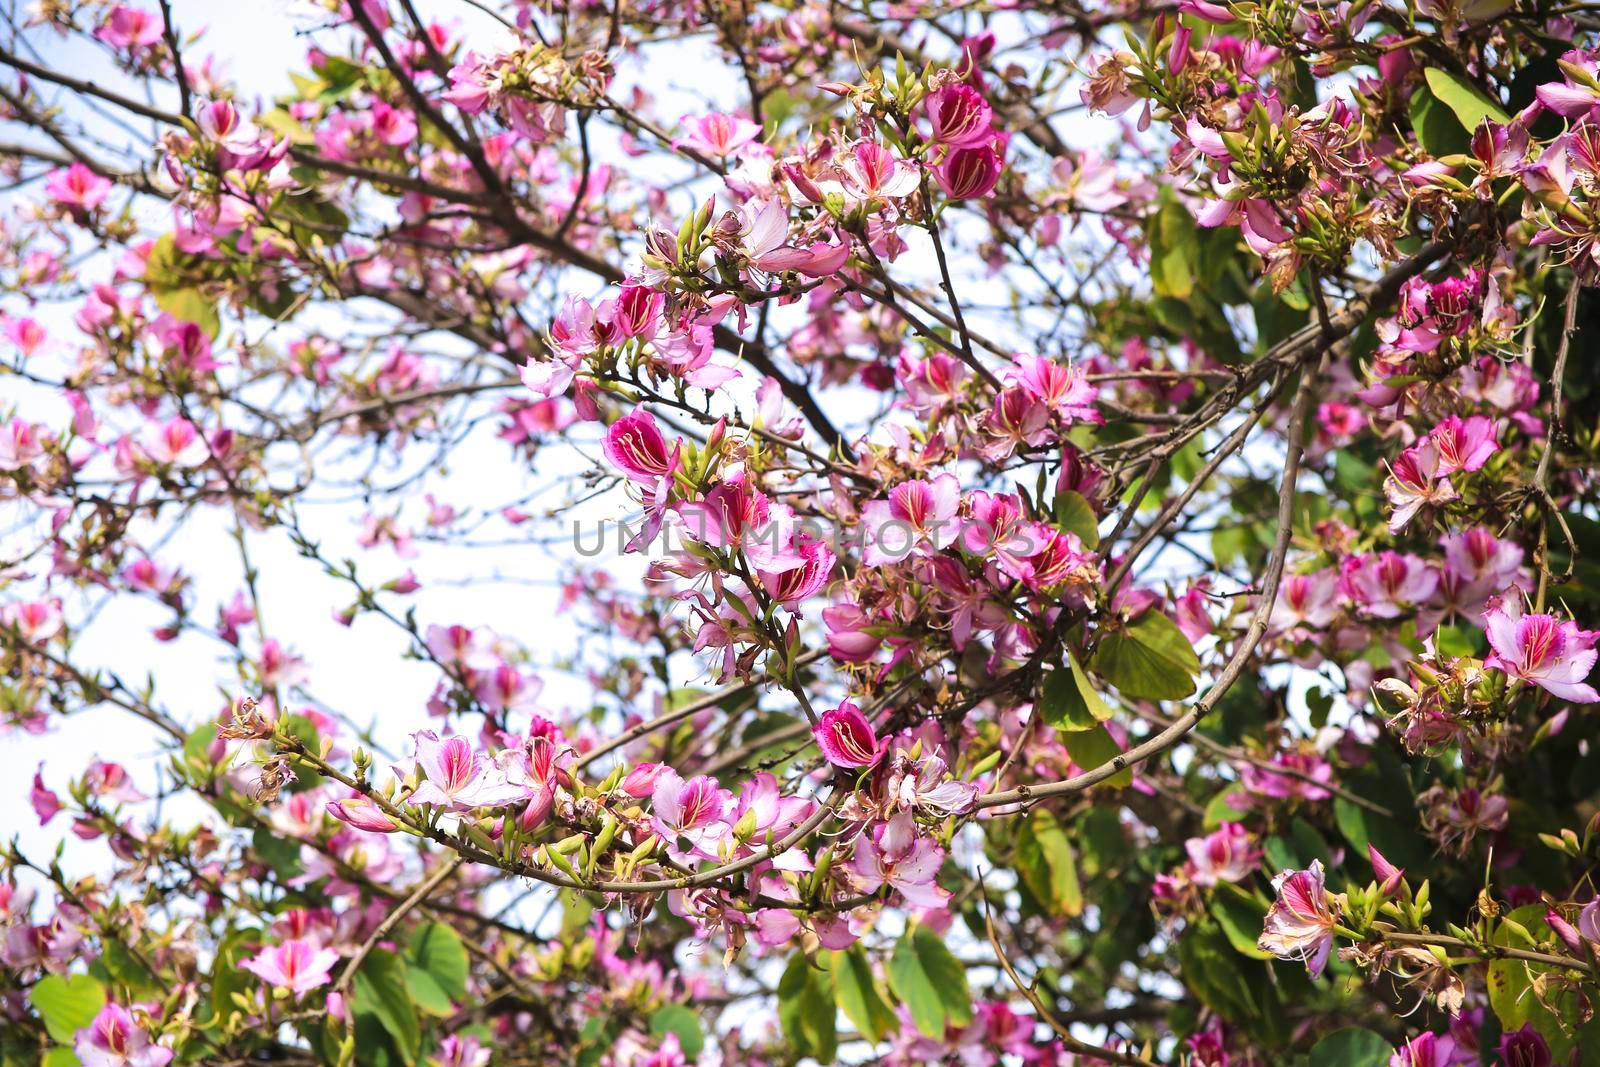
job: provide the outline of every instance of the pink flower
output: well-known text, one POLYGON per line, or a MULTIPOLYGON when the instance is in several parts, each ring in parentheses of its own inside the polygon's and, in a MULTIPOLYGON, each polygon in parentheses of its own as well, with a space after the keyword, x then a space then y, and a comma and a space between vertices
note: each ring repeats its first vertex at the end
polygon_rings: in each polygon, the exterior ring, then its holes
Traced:
POLYGON ((1240 771, 1240 782, 1252 794, 1277 799, 1302 798, 1309 801, 1323 800, 1329 796, 1328 792, 1315 783, 1331 781, 1332 768, 1325 759, 1313 752, 1292 750, 1275 754, 1267 766, 1247 764, 1240 771), (1299 773, 1293 774, 1277 773, 1273 767, 1281 767, 1299 773))
POLYGON ((1577 922, 1577 928, 1581 936, 1593 943, 1600 945, 1600 896, 1595 896, 1580 910, 1577 922))
POLYGON ((1043 403, 1053 412, 1065 419, 1102 423, 1104 418, 1095 410, 1096 389, 1074 366, 1034 355, 1017 354, 1014 366, 1005 372, 1007 382, 1020 387, 1029 396, 1043 403))
POLYGON ((373 801, 364 796, 356 794, 344 799, 328 803, 327 812, 338 820, 358 829, 381 833, 388 833, 396 830, 397 826, 373 801))
POLYGON ((1233 16, 1228 7, 1205 0, 1180 0, 1177 10, 1216 24, 1225 24, 1233 21, 1233 16))
POLYGON ((438 806, 455 811, 465 811, 481 807, 499 807, 526 796, 524 790, 505 781, 489 761, 478 754, 469 740, 461 735, 451 735, 441 740, 434 731, 419 731, 413 735, 416 746, 416 762, 424 777, 411 798, 413 803, 438 806))
POLYGON ((1486 416, 1473 416, 1465 420, 1452 414, 1434 427, 1429 436, 1439 452, 1439 474, 1448 475, 1461 471, 1470 472, 1479 470, 1498 449, 1494 421, 1486 416))
POLYGON ((165 423, 148 423, 141 437, 141 442, 148 457, 157 464, 184 467, 200 466, 209 457, 210 451, 204 439, 190 421, 181 417, 176 417, 165 423))
POLYGON ((1258 940, 1258 947, 1285 959, 1297 959, 1305 962, 1312 977, 1318 977, 1326 965, 1333 946, 1333 928, 1337 920, 1330 907, 1324 881, 1324 871, 1320 861, 1313 860, 1309 868, 1302 871, 1283 871, 1272 881, 1278 894, 1266 917, 1263 931, 1258 940))
POLYGON ((45 786, 42 777, 43 762, 40 762, 34 776, 29 796, 31 804, 41 826, 45 825, 63 808, 59 797, 45 786))
POLYGON ((161 40, 164 29, 162 20, 152 12, 127 5, 118 5, 113 8, 107 20, 95 30, 94 36, 114 47, 130 49, 147 47, 161 40))
POLYGON ((918 544, 928 540, 937 548, 943 548, 953 541, 958 532, 955 520, 961 497, 959 483, 953 474, 943 473, 930 481, 916 480, 901 483, 892 489, 887 500, 871 501, 862 508, 861 518, 867 541, 864 547, 863 563, 872 567, 897 562, 912 552, 918 544))
POLYGON ((1237 882, 1249 876, 1259 861, 1261 852, 1253 846, 1248 832, 1238 823, 1222 822, 1216 831, 1205 837, 1188 839, 1184 845, 1189 858, 1188 873, 1191 881, 1200 886, 1213 886, 1222 881, 1237 882))
POLYGON ((475 1036, 450 1035, 442 1040, 437 1050, 428 1060, 429 1067, 488 1067, 491 1059, 491 1050, 483 1047, 475 1036))
POLYGON ((652 827, 666 842, 675 843, 681 838, 688 842, 691 850, 715 856, 717 846, 731 834, 731 826, 724 820, 733 796, 713 778, 703 775, 686 780, 668 767, 662 771, 652 792, 652 827))
POLYGON ((68 167, 51 172, 45 183, 45 191, 54 201, 71 210, 86 212, 92 211, 99 207, 110 193, 113 184, 109 179, 96 174, 82 163, 75 162, 68 167))
POLYGON ((15 602, 0 606, 0 624, 17 629, 24 641, 35 644, 46 641, 60 633, 63 627, 63 618, 59 601, 53 600, 15 602))
POLYGON ((884 753, 885 747, 857 705, 848 701, 823 713, 812 732, 825 758, 833 765, 844 768, 861 768, 875 765, 884 753))
POLYGON ((1269 622, 1272 632, 1284 632, 1303 626, 1312 630, 1322 630, 1337 617, 1341 606, 1338 599, 1339 575, 1330 568, 1307 574, 1286 575, 1282 580, 1269 622))
POLYGON ((603 452, 609 461, 630 480, 645 485, 653 485, 676 468, 681 442, 670 450, 653 416, 641 406, 612 424, 608 429, 602 445, 603 452))
POLYGON ((1386 551, 1381 553, 1347 557, 1342 565, 1341 582, 1344 591, 1367 615, 1377 618, 1397 618, 1407 608, 1428 601, 1438 586, 1438 572, 1417 556, 1386 551))
POLYGON ((945 857, 945 851, 928 837, 920 835, 911 812, 905 809, 880 826, 872 835, 859 837, 849 865, 849 875, 856 888, 864 893, 873 893, 886 883, 898 891, 907 905, 920 908, 940 908, 948 901, 950 894, 936 884, 935 879, 945 857))
POLYGON ((1394 460, 1383 486, 1386 497, 1395 508, 1387 524, 1391 533, 1398 534, 1422 506, 1435 507, 1456 499, 1458 495, 1444 475, 1450 472, 1441 469, 1440 450, 1431 437, 1404 451, 1394 460))
POLYGON ((1561 699, 1582 703, 1600 702, 1600 693, 1584 682, 1596 663, 1595 643, 1600 632, 1582 630, 1573 622, 1559 620, 1551 614, 1524 614, 1519 591, 1514 588, 1506 597, 1491 598, 1483 617, 1492 652, 1484 664, 1538 686, 1561 699))
POLYGON ((34 319, 27 317, 10 318, 6 323, 4 331, 7 338, 13 342, 24 357, 30 357, 37 353, 48 340, 48 335, 44 328, 34 319))
POLYGON ((714 113, 698 118, 684 115, 682 122, 690 131, 689 136, 675 143, 688 146, 715 157, 726 157, 735 154, 739 149, 752 142, 762 134, 762 126, 749 120, 720 113, 714 113))
POLYGON ((978 198, 988 195, 994 188, 1004 167, 1004 161, 990 144, 977 147, 966 147, 953 149, 934 170, 936 181, 949 198, 958 200, 978 198))
POLYGON ((857 141, 839 162, 849 188, 861 198, 870 200, 902 197, 917 189, 920 178, 919 169, 913 164, 899 160, 886 148, 872 141, 857 141))
POLYGON ((820 592, 827 583, 836 562, 835 554, 822 541, 805 541, 796 549, 801 560, 798 566, 779 571, 758 569, 758 574, 771 599, 785 605, 794 605, 820 592))
POLYGON ((657 782, 666 768, 664 764, 653 762, 641 762, 629 770, 619 787, 629 796, 639 799, 651 796, 657 782))
POLYGON ((1455 1042, 1452 1037, 1425 1031, 1398 1048, 1389 1060, 1389 1067, 1447 1067, 1458 1062, 1455 1042))
POLYGON ((47 431, 37 424, 27 422, 19 418, 13 418, 0 429, 0 471, 15 471, 31 466, 34 461, 43 455, 50 442, 50 437, 47 431))
POLYGON ((1379 890, 1386 896, 1391 896, 1397 891, 1403 880, 1404 870, 1395 866, 1373 845, 1369 843, 1368 848, 1369 859, 1379 882, 1379 890))
POLYGON ((106 1003, 90 1025, 75 1034, 74 1051, 83 1067, 165 1067, 174 1057, 172 1050, 151 1042, 149 1033, 128 1009, 114 1003, 106 1003))
POLYGON ((612 304, 611 321, 623 338, 642 337, 648 339, 654 337, 659 327, 665 302, 665 294, 658 290, 639 285, 624 285, 612 304))
POLYGON ((991 127, 992 109, 982 95, 969 84, 953 82, 929 94, 922 105, 931 127, 930 136, 933 141, 955 148, 975 147, 989 143, 993 138, 991 127))
POLYGON ((330 970, 340 957, 333 949, 319 947, 310 939, 296 938, 265 949, 257 955, 240 963, 240 967, 255 974, 262 980, 275 987, 287 989, 298 996, 330 981, 330 970))
POLYGON ((1440 539, 1445 561, 1440 578, 1438 598, 1447 611, 1456 611, 1465 614, 1479 614, 1490 596, 1515 584, 1523 573, 1524 550, 1515 541, 1499 539, 1481 526, 1446 535, 1440 539))

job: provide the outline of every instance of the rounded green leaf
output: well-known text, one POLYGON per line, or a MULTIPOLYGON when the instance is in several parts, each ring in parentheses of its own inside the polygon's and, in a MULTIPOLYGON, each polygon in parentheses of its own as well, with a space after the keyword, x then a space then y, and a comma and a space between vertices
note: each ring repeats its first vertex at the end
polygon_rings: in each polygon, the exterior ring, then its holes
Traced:
POLYGON ((1314 1046, 1310 1055, 1310 1067, 1385 1067, 1389 1062, 1393 1049, 1386 1040, 1374 1032, 1359 1028, 1346 1028, 1328 1035, 1314 1046))
POLYGON ((105 989, 99 981, 86 975, 48 975, 35 984, 29 994, 30 1002, 39 1013, 48 1033, 54 1041, 70 1045, 76 1032, 89 1026, 106 1002, 105 989))
POLYGON ((1195 679, 1200 669, 1199 660, 1189 640, 1168 617, 1157 611, 1148 611, 1125 629, 1108 633, 1099 642, 1093 660, 1095 670, 1125 695, 1136 698, 1160 700, 1185 698, 1196 691, 1195 679))

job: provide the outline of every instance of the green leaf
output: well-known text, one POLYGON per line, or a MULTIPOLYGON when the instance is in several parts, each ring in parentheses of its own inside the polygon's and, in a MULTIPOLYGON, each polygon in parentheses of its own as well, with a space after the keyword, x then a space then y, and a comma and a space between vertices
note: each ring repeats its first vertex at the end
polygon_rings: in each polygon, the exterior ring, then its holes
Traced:
POLYGON ((1414 90, 1410 99, 1410 112, 1413 128, 1422 147, 1435 158, 1465 153, 1470 147, 1469 135, 1451 110, 1439 100, 1427 86, 1419 86, 1414 90))
POLYGON ((57 1047, 48 1051, 41 1062, 41 1067, 81 1067, 81 1061, 72 1049, 57 1047))
POLYGON ((1235 951, 1252 958, 1264 960, 1272 958, 1272 954, 1259 949, 1256 942, 1262 930, 1268 907, 1267 902, 1231 884, 1221 882, 1215 887, 1211 897, 1209 910, 1235 951))
POLYGON ((1154 700, 1179 699, 1195 693, 1195 678, 1200 669, 1198 658, 1189 640, 1166 615, 1154 610, 1146 612, 1125 629, 1106 633, 1099 641, 1093 660, 1095 670, 1128 697, 1154 700))
POLYGON ((292 837, 282 836, 268 827, 259 827, 252 834, 252 849, 284 882, 304 872, 300 862, 300 844, 292 837))
MULTIPOLYGON (((1086 771, 1110 762, 1124 752, 1103 725, 1096 725, 1092 730, 1063 733, 1060 739, 1075 763, 1086 771)), ((1132 768, 1125 768, 1105 779, 1105 784, 1118 788, 1132 785, 1132 768)))
POLYGON ((162 988, 158 981, 124 943, 108 937, 103 943, 102 962, 116 981, 136 992, 157 990, 162 988))
POLYGON ((650 1029, 652 1034, 662 1038, 669 1033, 677 1035, 684 1057, 690 1061, 695 1061, 705 1046, 705 1039, 699 1018, 693 1010, 681 1003, 670 1003, 656 1010, 650 1017, 650 1029))
POLYGON ((1327 1035, 1313 1047, 1310 1056, 1310 1067, 1386 1067, 1394 1050, 1385 1038, 1369 1030, 1358 1028, 1346 1028, 1327 1035))
POLYGON ((870 962, 859 945, 852 945, 849 949, 832 951, 831 962, 836 1003, 859 1033, 872 1044, 876 1045, 890 1033, 898 1029, 898 1019, 882 995, 874 978, 870 962))
POLYGON ((455 1003, 465 999, 469 961, 467 952, 455 930, 446 924, 435 922, 418 927, 411 935, 406 953, 406 985, 419 1007, 431 1014, 442 1017, 452 1013, 455 1003))
POLYGON ((837 1047, 836 1008, 828 974, 814 967, 802 952, 796 952, 792 957, 779 983, 778 992, 779 1019, 782 1030, 791 1047, 802 1056, 812 1056, 822 1063, 832 1063, 837 1047))
POLYGON ((900 1001, 906 1005, 918 1030, 929 1037, 943 1037, 947 1023, 964 1027, 971 1022, 973 1015, 965 968, 949 951, 939 936, 925 927, 917 927, 902 937, 896 946, 889 964, 890 985, 900 1001))
POLYGON ((146 262, 145 280, 157 305, 175 318, 198 325, 214 340, 220 329, 220 321, 215 302, 208 299, 194 281, 186 265, 187 256, 176 249, 173 234, 165 234, 156 241, 146 262))
POLYGON ((1199 999, 1227 1021, 1242 1027, 1265 1040, 1276 1042, 1287 1039, 1287 1025, 1276 987, 1286 979, 1269 975, 1266 963, 1244 958, 1235 953, 1225 933, 1212 921, 1208 919, 1189 926, 1179 941, 1178 954, 1184 983, 1199 999))
POLYGON ((1043 808, 1036 808, 1017 830, 1016 861, 1018 871, 1031 894, 1052 914, 1074 916, 1081 914, 1084 904, 1075 856, 1066 834, 1051 812, 1043 808))
POLYGON ((1041 688, 1040 711, 1045 722, 1059 730, 1078 731, 1093 729, 1097 723, 1109 720, 1114 712, 1097 691, 1069 648, 1066 653, 1068 666, 1050 672, 1041 688))
POLYGON ((86 975, 48 975, 33 986, 28 997, 39 1014, 50 1036, 55 1041, 71 1045, 76 1032, 91 1025, 106 1001, 105 989, 100 982, 86 975))
POLYGON ((1092 549, 1098 546, 1098 517, 1087 499, 1076 491, 1066 490, 1056 494, 1053 504, 1055 522, 1058 527, 1077 536, 1086 548, 1092 549))
POLYGON ((1429 67, 1424 72, 1427 85, 1437 100, 1450 109, 1468 132, 1474 131, 1486 118, 1498 124, 1505 124, 1511 121, 1510 116, 1495 102, 1477 86, 1446 70, 1429 67))
POLYGON ((407 966, 400 957, 384 949, 374 949, 363 962, 355 978, 353 1005, 355 1013, 373 1015, 395 1042, 398 1050, 409 1064, 416 1061, 421 1039, 419 1022, 407 988, 407 966))
POLYGON ((1375 845, 1389 860, 1399 866, 1418 870, 1428 862, 1432 850, 1420 831, 1420 822, 1405 765, 1390 749, 1379 746, 1374 748, 1371 763, 1359 772, 1346 775, 1342 783, 1350 791, 1384 807, 1389 814, 1371 811, 1341 797, 1334 800, 1335 824, 1359 856, 1365 856, 1369 844, 1375 845))
POLYGON ((1149 227, 1150 273, 1153 290, 1157 296, 1185 300, 1193 293, 1196 274, 1199 266, 1200 246, 1197 227, 1189 210, 1163 189, 1164 202, 1149 227))

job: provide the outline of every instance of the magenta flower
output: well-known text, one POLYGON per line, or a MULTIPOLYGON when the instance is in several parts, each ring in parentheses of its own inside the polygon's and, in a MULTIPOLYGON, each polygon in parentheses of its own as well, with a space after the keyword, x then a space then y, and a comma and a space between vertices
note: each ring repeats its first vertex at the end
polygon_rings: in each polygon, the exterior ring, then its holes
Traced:
POLYGON ((989 143, 993 138, 991 127, 993 111, 980 92, 965 83, 956 83, 941 87, 926 98, 923 105, 930 124, 930 136, 933 141, 955 148, 975 147, 989 143))
POLYGON ((46 178, 44 190, 55 202, 71 210, 86 212, 93 211, 103 203, 111 191, 112 183, 109 179, 96 174, 82 163, 75 162, 66 168, 54 171, 46 178))
POLYGON ((1551 1067, 1553 1060, 1551 1049, 1531 1023, 1526 1023, 1520 1029, 1502 1034, 1498 1049, 1502 1067, 1551 1067))
POLYGON ((1449 1036, 1426 1032, 1410 1040, 1396 1050, 1389 1060, 1389 1067, 1449 1067, 1458 1062, 1455 1040, 1449 1036))
POLYGON ((1464 420, 1456 415, 1450 415, 1430 431, 1429 439, 1437 449, 1439 458, 1438 472, 1442 477, 1460 471, 1471 472, 1479 470, 1500 447, 1496 439, 1494 421, 1486 416, 1473 416, 1464 420))
POLYGON ((813 730, 814 737, 825 758, 834 765, 843 768, 860 768, 872 766, 883 756, 885 747, 877 737, 870 723, 854 703, 847 701, 837 707, 824 712, 813 730))
POLYGON ((1006 381, 1019 387, 1029 396, 1043 403, 1048 409, 1067 421, 1086 421, 1098 424, 1103 423, 1103 418, 1095 408, 1096 389, 1074 366, 1031 354, 1019 354, 1014 357, 1016 364, 1005 372, 1006 381))
POLYGON ((41 826, 46 825, 63 807, 59 797, 44 785, 42 774, 44 764, 41 760, 36 770, 30 791, 30 802, 41 826))
POLYGON ((1560 699, 1581 703, 1600 703, 1600 693, 1585 682, 1597 659, 1595 644, 1600 632, 1582 630, 1573 622, 1560 620, 1550 614, 1524 614, 1519 591, 1514 589, 1507 596, 1491 598, 1483 617, 1492 653, 1485 661, 1485 665, 1538 686, 1560 699))
POLYGON ((758 569, 758 574, 771 599, 785 605, 794 605, 820 592, 826 584, 837 560, 833 552, 822 541, 806 541, 799 545, 797 551, 801 561, 799 565, 780 571, 758 569))
POLYGON ((1241 824, 1224 821, 1211 835, 1188 839, 1184 845, 1189 858, 1188 871, 1191 882, 1201 886, 1213 886, 1221 882, 1238 882, 1249 876, 1260 860, 1260 850, 1254 847, 1249 834, 1241 824))
POLYGON ((1431 438, 1403 451, 1393 462, 1383 487, 1385 495, 1394 507, 1388 526, 1391 533, 1398 534, 1422 506, 1437 507, 1457 498, 1458 494, 1444 475, 1449 473, 1442 468, 1439 448, 1431 438))
POLYGON ((1312 977, 1320 976, 1331 954, 1336 918, 1329 904, 1322 864, 1314 860, 1306 871, 1283 871, 1272 881, 1278 894, 1266 917, 1263 931, 1258 940, 1258 947, 1285 959, 1294 959, 1304 961, 1312 977))
POLYGON ((307 939, 296 938, 265 949, 257 955, 240 963, 240 967, 255 974, 262 980, 272 986, 289 990, 296 995, 305 993, 330 981, 330 970, 339 958, 338 953, 307 939))
POLYGON ((526 791, 506 781, 488 760, 480 756, 466 737, 453 734, 441 740, 432 730, 413 733, 416 749, 416 763, 423 777, 411 799, 414 804, 437 806, 456 811, 505 805, 526 796, 526 791))
POLYGON ((100 1010, 91 1025, 75 1033, 73 1049, 83 1067, 165 1067, 174 1057, 173 1051, 151 1041, 149 1033, 128 1009, 115 1003, 107 1003, 100 1010))
POLYGON ((608 460, 630 480, 645 485, 654 485, 663 477, 671 473, 677 466, 680 446, 676 445, 670 450, 653 416, 641 407, 619 419, 608 428, 601 448, 608 460))
POLYGON ((988 195, 994 188, 1004 167, 1003 158, 989 144, 976 147, 966 147, 953 149, 933 171, 939 185, 949 198, 958 200, 978 198, 988 195))
POLYGON ((1392 896, 1398 889, 1404 879, 1404 870, 1394 865, 1373 845, 1369 843, 1368 848, 1369 860, 1378 879, 1380 891, 1386 896, 1392 896))

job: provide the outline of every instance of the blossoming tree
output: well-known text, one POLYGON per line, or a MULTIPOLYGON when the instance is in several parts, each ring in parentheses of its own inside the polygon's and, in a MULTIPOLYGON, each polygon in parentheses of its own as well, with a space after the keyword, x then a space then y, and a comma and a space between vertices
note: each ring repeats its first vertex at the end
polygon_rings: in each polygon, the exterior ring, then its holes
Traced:
POLYGON ((711 1065, 802 1063, 1432 1067, 1600 1063, 1600 695, 1590 682, 1600 605, 1600 371, 1600 57, 1594 8, 1532 0, 851 3, 834 0, 352 1, 303 5, 294 74, 277 85, 236 84, 183 3, 43 0, 14 18, 0 51, 0 160, 8 186, 0 278, 0 744, 47 757, 8 787, 0 876, 0 1062, 11 1064, 711 1065))

